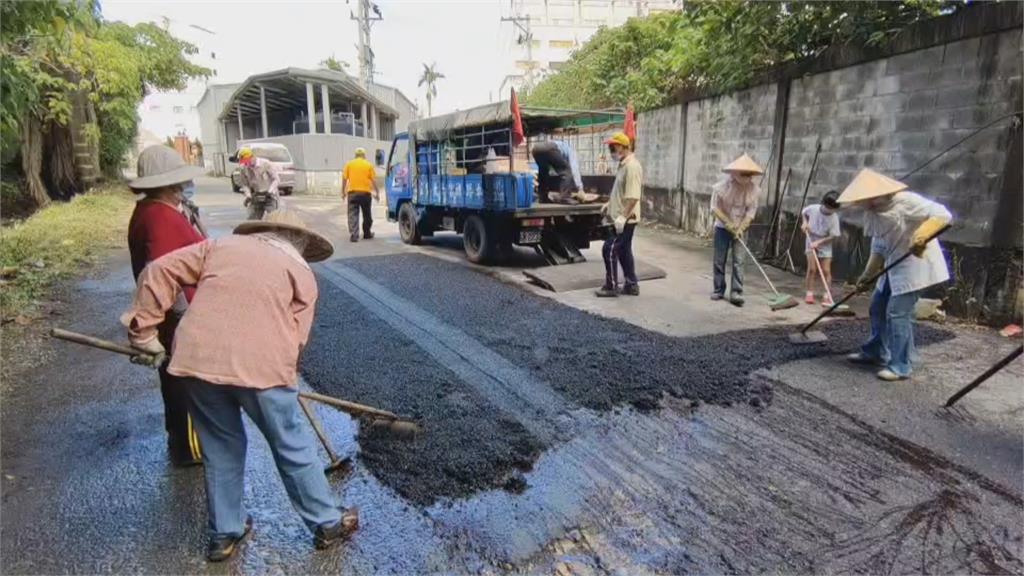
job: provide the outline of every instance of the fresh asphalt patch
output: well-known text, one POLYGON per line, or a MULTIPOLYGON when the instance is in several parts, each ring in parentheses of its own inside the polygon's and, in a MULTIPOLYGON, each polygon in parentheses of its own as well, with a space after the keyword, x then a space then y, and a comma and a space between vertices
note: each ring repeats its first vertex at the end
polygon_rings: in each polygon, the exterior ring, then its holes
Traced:
MULTIPOLYGON (((361 434, 361 458, 381 481, 415 504, 427 505, 441 498, 461 498, 485 489, 522 489, 522 472, 529 470, 542 451, 565 436, 543 433, 560 420, 534 405, 556 393, 562 418, 573 418, 573 405, 600 412, 629 404, 643 411, 657 408, 665 395, 725 406, 740 402, 761 406, 771 401, 772 390, 763 380, 753 385, 748 375, 759 369, 801 359, 850 351, 867 336, 866 320, 834 321, 823 327, 830 340, 814 346, 792 346, 785 337, 794 327, 775 327, 688 338, 671 337, 572 308, 496 280, 469 267, 411 253, 336 261, 320 273, 321 294, 313 334, 301 367, 309 384, 322 392, 384 408, 417 419, 426 431, 412 442, 393 440, 370 430, 361 434), (522 399, 522 412, 515 409, 517 398, 522 399), (514 396, 520 386, 525 390, 521 397, 514 396)), ((920 345, 952 338, 949 332, 923 325, 916 330, 920 345)))

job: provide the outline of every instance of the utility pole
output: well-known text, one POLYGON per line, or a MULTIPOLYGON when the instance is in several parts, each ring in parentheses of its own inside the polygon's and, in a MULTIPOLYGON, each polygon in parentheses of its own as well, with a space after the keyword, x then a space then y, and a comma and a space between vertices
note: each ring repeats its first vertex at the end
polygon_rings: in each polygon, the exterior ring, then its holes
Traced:
POLYGON ((360 80, 363 86, 368 89, 373 80, 374 71, 373 66, 374 55, 371 45, 370 33, 372 23, 383 19, 379 7, 369 0, 355 0, 357 4, 357 11, 355 15, 350 14, 350 18, 357 21, 359 35, 358 40, 358 51, 360 80), (374 15, 370 15, 371 9, 374 15))
POLYGON ((522 16, 516 12, 513 16, 500 18, 502 22, 512 22, 515 27, 519 30, 520 34, 517 43, 521 45, 525 43, 527 48, 527 69, 524 84, 525 89, 531 88, 533 84, 535 63, 533 57, 532 45, 533 37, 531 29, 531 24, 530 15, 522 16))

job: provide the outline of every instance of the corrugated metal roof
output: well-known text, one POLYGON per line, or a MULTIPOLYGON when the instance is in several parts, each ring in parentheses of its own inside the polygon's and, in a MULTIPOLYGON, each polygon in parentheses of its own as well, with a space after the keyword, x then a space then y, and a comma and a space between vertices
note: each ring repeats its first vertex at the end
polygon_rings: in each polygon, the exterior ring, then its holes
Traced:
POLYGON ((259 87, 263 87, 266 94, 267 110, 273 110, 299 107, 305 109, 305 83, 310 82, 320 85, 327 85, 331 91, 344 97, 372 103, 378 111, 394 116, 399 114, 394 108, 366 90, 352 77, 344 72, 323 69, 315 70, 290 67, 284 69, 251 76, 242 83, 227 101, 218 118, 222 120, 234 113, 237 108, 248 114, 260 114, 259 87))
MULTIPOLYGON (((510 123, 512 119, 510 100, 494 103, 411 122, 408 132, 421 139, 434 139, 443 138, 453 130, 502 123, 510 123)), ((533 119, 552 119, 565 120, 567 124, 572 124, 574 119, 592 118, 596 117, 605 119, 609 122, 624 120, 624 112, 620 110, 583 110, 561 109, 521 106, 520 111, 524 122, 533 119)))

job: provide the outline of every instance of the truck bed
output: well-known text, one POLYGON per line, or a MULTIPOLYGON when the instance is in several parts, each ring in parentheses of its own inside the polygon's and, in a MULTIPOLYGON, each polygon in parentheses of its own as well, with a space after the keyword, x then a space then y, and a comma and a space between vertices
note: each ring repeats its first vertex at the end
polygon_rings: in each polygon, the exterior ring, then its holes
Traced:
POLYGON ((572 205, 564 204, 535 204, 528 208, 523 208, 517 209, 514 213, 514 217, 519 218, 540 218, 562 216, 600 215, 602 203, 589 203, 572 205))

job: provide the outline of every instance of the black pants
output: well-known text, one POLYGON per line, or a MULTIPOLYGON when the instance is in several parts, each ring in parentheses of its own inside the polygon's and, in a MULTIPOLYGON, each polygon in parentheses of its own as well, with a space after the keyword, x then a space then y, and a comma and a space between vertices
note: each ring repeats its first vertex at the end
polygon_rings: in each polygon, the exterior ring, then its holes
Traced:
POLYGON ((615 234, 614 227, 602 246, 602 254, 606 271, 605 288, 615 288, 618 284, 618 265, 622 267, 625 286, 637 285, 638 281, 635 271, 635 263, 632 251, 632 241, 636 227, 636 223, 626 223, 621 234, 615 234))
POLYGON ((572 194, 576 188, 569 162, 553 142, 541 142, 532 146, 531 151, 533 157, 538 166, 538 171, 541 188, 541 202, 551 202, 546 193, 553 191, 557 191, 564 195, 572 194), (553 179, 549 173, 552 170, 556 175, 553 179))
MULTIPOLYGON (((168 357, 158 370, 161 393, 164 403, 165 429, 168 435, 168 446, 172 461, 179 463, 199 461, 202 457, 200 444, 189 414, 191 403, 188 391, 181 378, 172 375, 167 370, 170 361, 168 357)), ((171 350, 175 331, 180 320, 180 315, 172 311, 168 313, 166 319, 158 328, 160 342, 167 350, 171 350)))
POLYGON ((353 192, 348 194, 348 226, 351 237, 357 239, 359 235, 359 226, 360 212, 361 210, 363 220, 362 224, 363 238, 369 237, 373 220, 371 214, 372 198, 369 193, 353 192))

